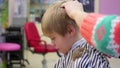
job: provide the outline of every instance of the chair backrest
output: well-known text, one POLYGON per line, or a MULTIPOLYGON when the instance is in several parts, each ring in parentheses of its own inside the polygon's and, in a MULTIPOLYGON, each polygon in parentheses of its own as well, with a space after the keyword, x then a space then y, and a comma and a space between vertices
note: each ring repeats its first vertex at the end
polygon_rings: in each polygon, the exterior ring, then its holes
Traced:
POLYGON ((27 42, 30 47, 36 47, 38 43, 39 44, 41 42, 41 38, 40 37, 37 29, 34 22, 27 22, 26 24, 25 22, 24 28, 27 42))

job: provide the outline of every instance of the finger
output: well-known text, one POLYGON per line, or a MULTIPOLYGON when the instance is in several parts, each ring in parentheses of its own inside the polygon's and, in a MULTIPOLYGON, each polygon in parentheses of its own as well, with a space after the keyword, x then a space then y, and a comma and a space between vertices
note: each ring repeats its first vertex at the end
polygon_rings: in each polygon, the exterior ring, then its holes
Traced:
POLYGON ((69 0, 67 1, 61 5, 62 6, 60 7, 65 9, 66 4, 73 2, 76 3, 74 2, 78 2, 78 0, 69 0))

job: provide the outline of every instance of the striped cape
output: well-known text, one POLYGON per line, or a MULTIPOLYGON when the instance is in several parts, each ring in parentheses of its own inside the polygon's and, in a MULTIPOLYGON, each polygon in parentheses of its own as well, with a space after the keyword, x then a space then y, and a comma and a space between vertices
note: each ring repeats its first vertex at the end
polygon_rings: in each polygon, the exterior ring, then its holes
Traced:
POLYGON ((68 53, 67 55, 63 55, 58 61, 55 65, 54 68, 110 68, 108 60, 106 55, 100 52, 93 47, 88 44, 84 39, 81 40, 76 43, 78 44, 73 45, 77 47, 71 48, 71 49, 68 53), (81 48, 83 48, 85 49, 77 52, 76 50, 81 48), (75 52, 78 57, 74 58, 74 61, 73 58, 75 52), (78 54, 81 52, 83 54, 78 54))

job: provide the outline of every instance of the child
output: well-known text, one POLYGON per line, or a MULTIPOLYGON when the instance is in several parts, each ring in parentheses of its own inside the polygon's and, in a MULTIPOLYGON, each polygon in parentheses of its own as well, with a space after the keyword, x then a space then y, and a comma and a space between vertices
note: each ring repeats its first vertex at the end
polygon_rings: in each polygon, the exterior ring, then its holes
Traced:
POLYGON ((53 4, 49 7, 48 8, 43 16, 42 22, 41 26, 42 25, 43 34, 49 37, 52 41, 52 42, 54 45, 58 50, 60 52, 64 54, 58 61, 55 65, 54 68, 110 68, 109 65, 109 63, 107 59, 106 55, 105 55, 94 48, 88 44, 85 40, 85 38, 84 40, 80 34, 79 29, 79 28, 73 19, 70 18, 64 10, 64 9, 61 8, 61 5, 67 1, 60 1, 58 2, 57 2, 53 4))
POLYGON ((61 6, 66 12, 69 16, 70 18, 74 19, 80 28, 81 33, 82 37, 84 37, 87 41, 88 42, 94 46, 95 48, 104 53, 108 55, 116 58, 120 58, 120 16, 114 15, 105 15, 93 13, 87 13, 83 11, 83 9, 82 4, 77 1, 69 1, 61 5, 61 6))

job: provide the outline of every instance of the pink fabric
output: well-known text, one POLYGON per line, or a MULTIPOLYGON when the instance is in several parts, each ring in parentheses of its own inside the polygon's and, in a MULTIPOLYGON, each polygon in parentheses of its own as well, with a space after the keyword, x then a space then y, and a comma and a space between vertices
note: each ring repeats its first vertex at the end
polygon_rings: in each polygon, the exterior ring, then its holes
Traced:
POLYGON ((20 50, 20 45, 15 43, 0 43, 0 51, 15 51, 20 50))

